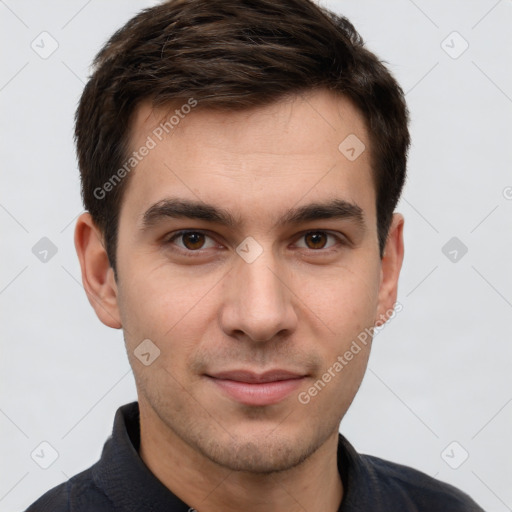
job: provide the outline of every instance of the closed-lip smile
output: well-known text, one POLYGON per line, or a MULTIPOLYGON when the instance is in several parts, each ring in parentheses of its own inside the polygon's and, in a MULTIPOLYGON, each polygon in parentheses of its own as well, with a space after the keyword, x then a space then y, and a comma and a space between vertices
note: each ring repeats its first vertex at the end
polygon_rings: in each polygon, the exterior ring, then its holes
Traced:
POLYGON ((224 371, 208 374, 205 376, 225 394, 236 401, 245 405, 258 406, 273 405, 283 400, 301 385, 307 375, 283 369, 275 369, 259 373, 246 370, 236 369, 234 370, 224 371))

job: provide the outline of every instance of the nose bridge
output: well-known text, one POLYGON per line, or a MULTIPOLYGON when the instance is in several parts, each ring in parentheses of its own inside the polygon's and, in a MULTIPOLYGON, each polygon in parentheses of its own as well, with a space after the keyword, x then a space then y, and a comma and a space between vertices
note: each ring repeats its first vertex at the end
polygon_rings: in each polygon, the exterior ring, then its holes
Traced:
POLYGON ((251 304, 257 305, 259 310, 263 311, 266 309, 273 311, 280 306, 285 298, 285 294, 283 289, 284 285, 282 281, 278 276, 278 270, 275 263, 274 258, 261 256, 259 260, 250 264, 244 263, 240 264, 241 282, 248 296, 246 300, 251 304))
POLYGON ((243 243, 237 250, 241 258, 236 262, 236 268, 231 278, 231 284, 229 298, 225 305, 224 328, 232 333, 241 331, 254 341, 264 341, 268 340, 284 330, 293 330, 296 318, 291 301, 290 293, 283 281, 284 276, 277 260, 270 247, 263 248, 261 245, 259 249, 250 241, 246 253, 240 253, 244 248, 243 243), (252 257, 246 257, 249 253, 252 257))

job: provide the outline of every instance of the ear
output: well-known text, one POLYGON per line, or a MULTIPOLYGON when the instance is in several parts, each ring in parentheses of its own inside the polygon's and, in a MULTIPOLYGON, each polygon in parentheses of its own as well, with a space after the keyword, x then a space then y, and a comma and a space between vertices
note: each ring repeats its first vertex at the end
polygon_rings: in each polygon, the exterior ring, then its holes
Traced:
POLYGON ((74 241, 81 268, 82 282, 89 301, 101 322, 110 327, 118 329, 122 327, 118 306, 118 292, 113 270, 109 262, 103 242, 103 237, 100 231, 96 226, 90 214, 86 211, 78 219, 76 224, 74 241))
POLYGON ((381 264, 381 276, 378 301, 377 316, 375 320, 375 325, 382 325, 388 320, 392 313, 397 297, 398 281, 404 255, 404 246, 403 235, 404 217, 399 213, 394 213, 388 235, 381 264))

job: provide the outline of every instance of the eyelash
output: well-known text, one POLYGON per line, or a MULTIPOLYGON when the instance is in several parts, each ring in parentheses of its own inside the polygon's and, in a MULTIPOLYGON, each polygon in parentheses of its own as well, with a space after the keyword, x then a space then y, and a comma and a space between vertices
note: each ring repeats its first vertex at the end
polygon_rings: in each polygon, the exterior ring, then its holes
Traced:
MULTIPOLYGON (((337 246, 345 246, 349 244, 346 239, 336 235, 329 231, 325 230, 308 230, 308 231, 301 233, 297 240, 299 240, 309 234, 314 233, 321 233, 334 238, 337 240, 337 244, 326 249, 308 249, 312 252, 320 253, 324 255, 334 251, 337 246)), ((188 230, 182 230, 174 233, 169 237, 164 240, 164 245, 172 245, 174 241, 184 235, 192 233, 197 233, 205 235, 205 236, 214 239, 208 233, 202 230, 192 229, 188 230)), ((206 249, 190 250, 177 247, 176 250, 186 257, 200 257, 206 249)), ((299 248, 303 250, 308 248, 299 248)))

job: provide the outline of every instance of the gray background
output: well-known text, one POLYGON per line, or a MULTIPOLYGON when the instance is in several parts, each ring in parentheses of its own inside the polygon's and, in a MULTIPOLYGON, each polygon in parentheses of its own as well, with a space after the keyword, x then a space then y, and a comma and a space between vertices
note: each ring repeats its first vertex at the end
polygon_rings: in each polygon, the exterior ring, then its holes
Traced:
MULTIPOLYGON (((512 151, 510 123, 512 119, 512 1, 346 0, 323 3, 348 16, 373 50, 388 63, 406 92, 411 114, 412 145, 408 181, 398 210, 405 215, 405 257, 398 297, 404 308, 376 338, 368 371, 358 395, 340 428, 358 450, 415 467, 470 493, 487 511, 512 511, 512 380, 511 376, 512 250, 512 151)), ((0 440, 0 511, 22 510, 44 492, 95 462, 110 431, 116 407, 137 397, 120 332, 103 327, 86 300, 72 240, 74 220, 82 210, 72 135, 74 110, 96 52, 113 31, 150 2, 130 0, 48 1, 0 0, 1 89, 1 167, 0 216, 2 255, 0 270, 1 351, 0 440), (58 249, 44 257, 44 236, 58 249), (52 462, 52 450, 40 442, 48 442, 59 456, 47 470, 39 466, 52 462)))

